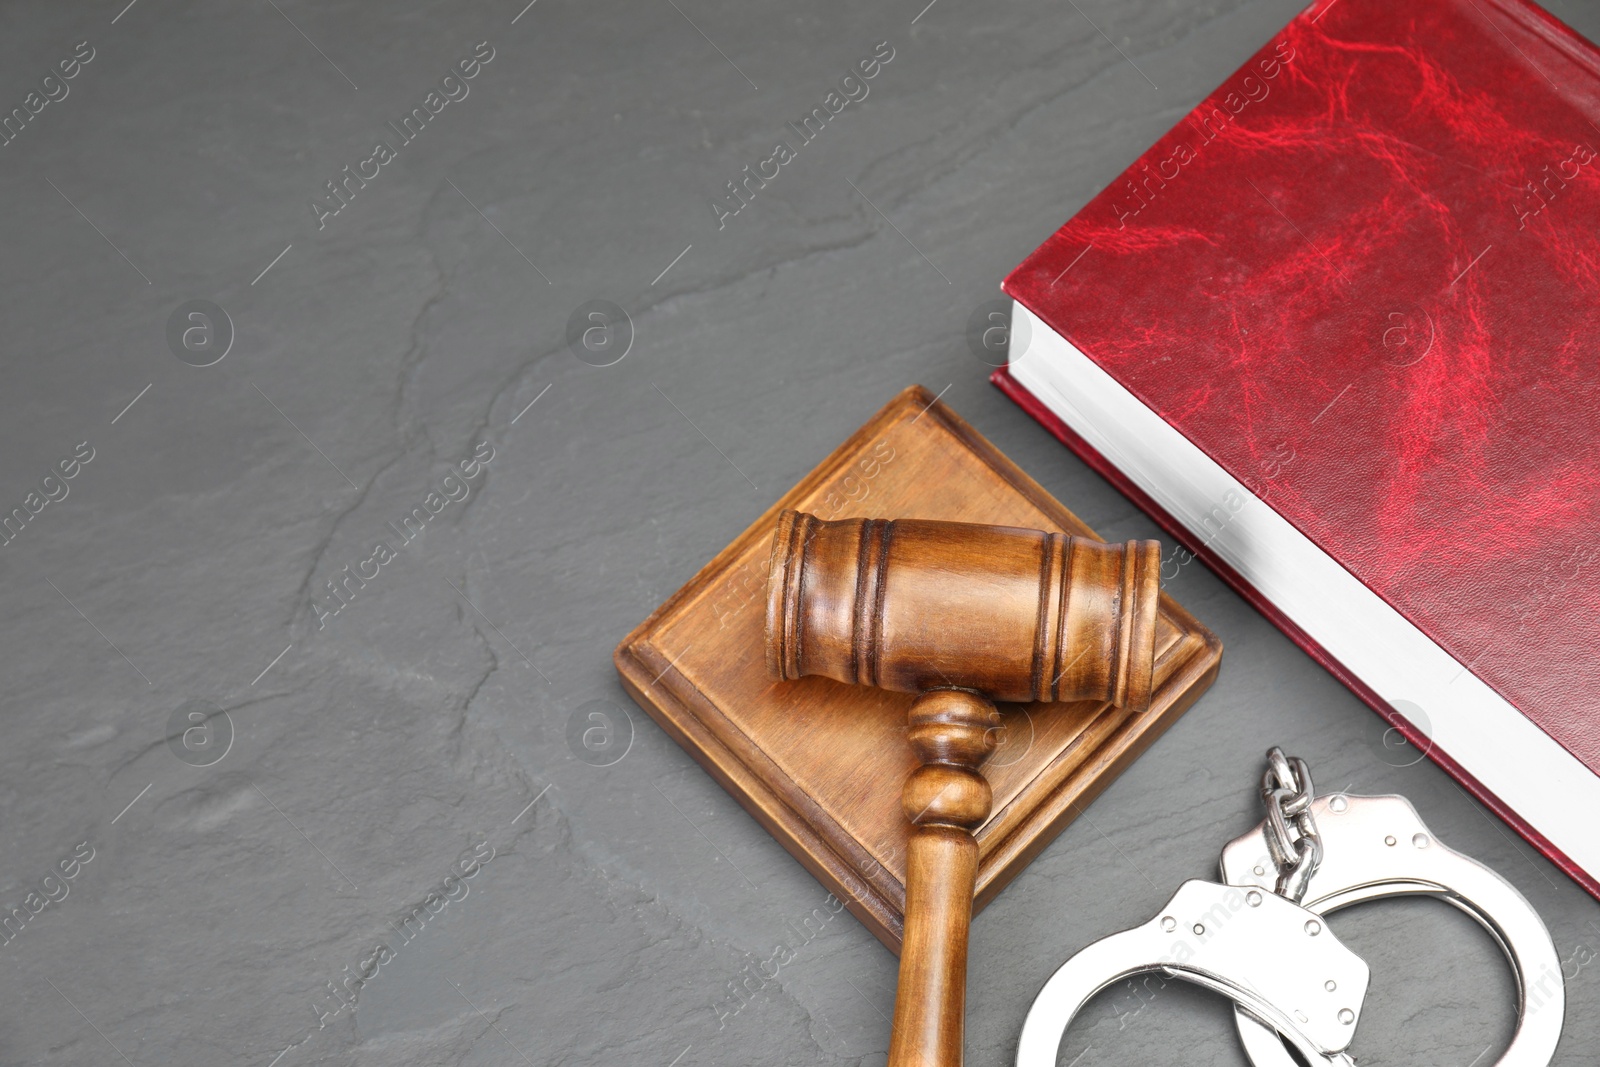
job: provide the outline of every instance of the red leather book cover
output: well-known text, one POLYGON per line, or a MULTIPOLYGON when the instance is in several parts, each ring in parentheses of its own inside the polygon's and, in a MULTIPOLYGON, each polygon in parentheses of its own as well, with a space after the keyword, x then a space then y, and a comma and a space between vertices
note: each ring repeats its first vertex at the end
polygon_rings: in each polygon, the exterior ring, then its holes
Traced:
POLYGON ((1589 768, 1600 767, 1600 355, 1600 52, 1535 5, 1517 0, 1318 0, 1017 268, 1003 287, 1589 768))

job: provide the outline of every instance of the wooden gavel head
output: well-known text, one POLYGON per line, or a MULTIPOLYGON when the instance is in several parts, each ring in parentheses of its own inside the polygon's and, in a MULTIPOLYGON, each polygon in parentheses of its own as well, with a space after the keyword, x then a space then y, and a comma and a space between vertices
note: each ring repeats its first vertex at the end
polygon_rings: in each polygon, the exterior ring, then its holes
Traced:
POLYGON ((971 689, 1001 701, 1103 700, 1137 713, 1147 709, 1151 698, 1160 567, 1160 543, 1146 540, 1112 545, 1081 537, 1014 528, 928 520, 849 519, 829 522, 791 509, 781 514, 770 558, 766 608, 766 656, 769 673, 784 680, 817 674, 844 682, 917 693, 940 688, 971 689))

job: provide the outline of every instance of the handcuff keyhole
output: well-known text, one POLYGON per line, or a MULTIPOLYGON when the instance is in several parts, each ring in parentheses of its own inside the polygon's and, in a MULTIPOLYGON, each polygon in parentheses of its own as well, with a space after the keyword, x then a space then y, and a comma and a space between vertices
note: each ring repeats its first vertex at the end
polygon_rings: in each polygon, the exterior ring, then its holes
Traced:
POLYGON ((1320 934, 1322 930, 1320 923, 1315 920, 1309 920, 1304 924, 1304 929, 1307 934, 1311 936, 1316 936, 1320 934))
POLYGON ((1343 1008, 1338 1013, 1338 1018, 1341 1023, 1348 1026, 1353 1024, 1355 1020, 1355 1014, 1350 1008, 1343 1008))

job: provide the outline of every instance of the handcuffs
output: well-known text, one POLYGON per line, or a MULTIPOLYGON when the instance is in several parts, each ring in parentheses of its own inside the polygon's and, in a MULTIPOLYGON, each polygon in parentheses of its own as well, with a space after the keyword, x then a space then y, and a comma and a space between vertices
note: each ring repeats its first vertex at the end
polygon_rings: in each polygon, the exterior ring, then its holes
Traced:
POLYGON ((1496 940, 1512 965, 1519 992, 1518 1022, 1509 1046, 1492 1067, 1546 1067, 1555 1052, 1565 1016, 1564 979, 1554 945, 1542 920, 1522 894, 1490 868, 1439 843, 1403 796, 1315 796, 1309 767, 1273 747, 1260 789, 1269 816, 1263 824, 1225 846, 1221 860, 1222 883, 1188 880, 1151 921, 1092 943, 1067 960, 1046 982, 1027 1014, 1018 1048, 1017 1067, 1056 1067, 1059 1047, 1069 1022, 1097 992, 1140 972, 1155 972, 1214 990, 1233 1000, 1241 1042, 1255 1067, 1294 1067, 1290 1046, 1312 1067, 1354 1067, 1348 1052, 1371 975, 1367 965, 1330 932, 1322 917, 1350 904, 1391 897, 1428 895, 1456 906, 1480 923, 1496 940))

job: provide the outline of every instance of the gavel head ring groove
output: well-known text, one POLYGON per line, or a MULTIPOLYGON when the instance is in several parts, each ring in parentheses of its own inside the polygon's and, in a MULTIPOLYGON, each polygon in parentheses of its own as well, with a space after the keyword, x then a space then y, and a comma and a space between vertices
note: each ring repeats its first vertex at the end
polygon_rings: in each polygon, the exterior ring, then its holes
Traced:
POLYGON ((765 620, 765 652, 769 674, 782 680, 817 674, 843 682, 917 693, 940 688, 971 689, 1002 702, 1102 700, 1136 713, 1147 709, 1151 698, 1161 550, 1154 540, 1108 544, 1082 537, 1016 528, 930 520, 824 519, 789 509, 781 514, 770 557, 765 620))

